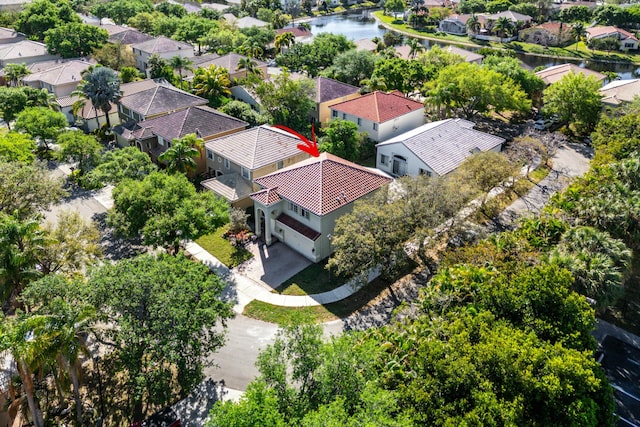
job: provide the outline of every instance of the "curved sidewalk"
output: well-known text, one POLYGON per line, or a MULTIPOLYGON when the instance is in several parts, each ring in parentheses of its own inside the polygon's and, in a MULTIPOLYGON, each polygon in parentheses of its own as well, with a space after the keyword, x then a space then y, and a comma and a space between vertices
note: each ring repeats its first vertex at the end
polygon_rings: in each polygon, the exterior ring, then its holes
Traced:
MULTIPOLYGON (((267 285, 262 285, 255 280, 231 270, 195 242, 189 242, 185 248, 187 252, 214 271, 236 291, 237 303, 233 310, 240 313, 250 301, 255 300, 278 306, 293 307, 299 307, 323 305, 339 301, 350 296, 359 290, 362 286, 349 282, 333 290, 318 294, 300 296, 284 295, 273 293, 266 289, 267 285)), ((371 272, 368 278, 368 283, 378 277, 379 272, 371 272)))

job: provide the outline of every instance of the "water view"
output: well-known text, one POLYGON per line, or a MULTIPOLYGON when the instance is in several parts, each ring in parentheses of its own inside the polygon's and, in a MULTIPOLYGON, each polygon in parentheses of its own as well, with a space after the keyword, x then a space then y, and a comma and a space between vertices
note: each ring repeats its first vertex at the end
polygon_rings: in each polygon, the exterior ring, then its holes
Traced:
MULTIPOLYGON (((326 33, 343 34, 350 40, 356 40, 365 38, 382 37, 387 30, 379 27, 377 22, 372 18, 370 18, 368 12, 361 12, 356 14, 342 15, 334 15, 318 17, 310 21, 311 31, 314 34, 326 33)), ((588 68, 597 71, 612 71, 617 73, 623 79, 637 78, 640 74, 640 68, 634 65, 628 64, 615 64, 587 61, 583 61, 579 59, 571 60, 563 60, 551 58, 523 55, 518 55, 518 58, 529 67, 533 69, 540 66, 550 66, 570 62, 574 63, 582 67, 588 68)), ((435 45, 446 46, 446 44, 426 40, 421 41, 425 47, 429 48, 435 45)), ((470 50, 475 50, 464 46, 458 46, 470 50)))

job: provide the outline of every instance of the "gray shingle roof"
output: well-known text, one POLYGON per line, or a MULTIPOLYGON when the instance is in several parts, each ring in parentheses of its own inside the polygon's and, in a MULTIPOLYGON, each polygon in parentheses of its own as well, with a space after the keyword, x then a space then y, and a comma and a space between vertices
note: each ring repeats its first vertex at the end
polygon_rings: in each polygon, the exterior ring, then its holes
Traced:
POLYGON ((112 43, 120 43, 125 45, 129 45, 142 43, 154 39, 151 35, 144 33, 132 28, 126 28, 125 30, 110 35, 108 40, 112 43))
POLYGON ((159 36, 150 40, 139 43, 133 44, 132 47, 141 51, 153 54, 154 53, 173 52, 171 51, 183 50, 193 52, 193 46, 187 43, 171 39, 163 36, 159 36))
POLYGON ((232 131, 246 128, 248 123, 215 110, 206 106, 199 106, 185 109, 162 116, 141 122, 137 125, 141 128, 133 132, 136 138, 144 137, 144 130, 148 129, 152 133, 170 141, 174 139, 183 137, 188 134, 193 133, 198 134, 201 138, 205 138, 232 131))
POLYGON ((172 111, 177 111, 186 108, 206 104, 207 100, 180 90, 172 86, 166 85, 157 85, 156 87, 138 92, 130 95, 126 95, 121 98, 120 104, 145 116, 155 115, 172 111))
POLYGON ((476 125, 472 122, 460 119, 447 119, 426 124, 417 128, 376 145, 376 147, 387 146, 393 144, 402 144, 412 152, 439 175, 444 175, 456 169, 476 149, 483 151, 488 151, 504 143, 505 139, 500 137, 478 131, 472 128, 476 125))
POLYGON ((15 43, 3 45, 0 48, 0 58, 5 60, 9 59, 26 58, 41 56, 55 56, 49 54, 45 44, 29 40, 22 40, 22 41, 15 43))
POLYGON ((315 92, 315 102, 320 103, 351 95, 359 92, 360 88, 348 84, 324 77, 318 77, 314 79, 316 91, 315 92))
POLYGON ((288 133, 268 125, 264 125, 213 140, 206 143, 206 148, 235 163, 249 169, 254 170, 269 165, 296 155, 300 153, 297 147, 300 140, 288 133))

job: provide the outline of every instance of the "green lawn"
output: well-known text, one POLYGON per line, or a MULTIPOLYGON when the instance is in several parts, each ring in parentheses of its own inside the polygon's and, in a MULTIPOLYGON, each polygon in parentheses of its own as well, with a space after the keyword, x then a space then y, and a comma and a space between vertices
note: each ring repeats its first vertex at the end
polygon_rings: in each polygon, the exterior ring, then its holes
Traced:
POLYGON ((310 295, 330 291, 344 284, 346 279, 337 277, 325 269, 326 264, 326 260, 317 264, 312 264, 292 277, 272 292, 287 295, 310 295))
POLYGON ((253 254, 242 247, 234 247, 228 240, 223 237, 223 234, 227 231, 226 227, 221 227, 212 233, 201 237, 196 240, 196 243, 203 247, 208 252, 219 260, 228 267, 232 268, 251 258, 253 254))

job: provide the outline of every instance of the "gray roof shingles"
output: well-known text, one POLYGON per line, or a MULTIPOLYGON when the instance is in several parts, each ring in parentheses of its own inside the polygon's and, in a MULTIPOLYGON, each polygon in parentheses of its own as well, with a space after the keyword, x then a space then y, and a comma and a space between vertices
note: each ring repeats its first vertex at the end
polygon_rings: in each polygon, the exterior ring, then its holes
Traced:
POLYGON ((340 98, 354 94, 359 92, 360 88, 335 80, 324 77, 317 77, 315 80, 316 89, 315 94, 315 102, 321 103, 340 98))
POLYGON ((439 175, 444 175, 456 169, 476 148, 482 151, 488 151, 504 143, 505 139, 473 129, 475 123, 460 119, 448 119, 440 121, 429 123, 376 145, 377 147, 395 144, 403 144, 421 160, 430 167, 439 175))

